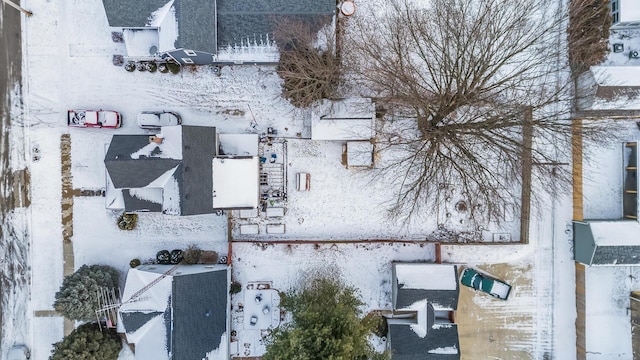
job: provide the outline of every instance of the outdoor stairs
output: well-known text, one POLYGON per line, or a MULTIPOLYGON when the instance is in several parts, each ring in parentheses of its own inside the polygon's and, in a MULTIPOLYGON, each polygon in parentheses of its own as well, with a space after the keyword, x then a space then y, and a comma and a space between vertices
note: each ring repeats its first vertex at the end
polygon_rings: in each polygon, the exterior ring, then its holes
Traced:
POLYGON ((266 183, 262 181, 265 178, 261 178, 261 185, 267 187, 272 190, 278 190, 285 191, 285 185, 284 164, 280 163, 266 163, 262 165, 261 174, 267 174, 266 183))

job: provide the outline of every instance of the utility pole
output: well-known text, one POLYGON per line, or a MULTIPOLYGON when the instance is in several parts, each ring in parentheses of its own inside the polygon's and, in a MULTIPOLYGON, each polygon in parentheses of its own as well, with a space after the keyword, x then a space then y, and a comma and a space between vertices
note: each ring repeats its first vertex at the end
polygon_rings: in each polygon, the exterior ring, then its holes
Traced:
POLYGON ((2 0, 3 2, 20 11, 26 15, 28 17, 29 17, 33 15, 32 12, 25 9, 14 3, 10 0, 2 0))

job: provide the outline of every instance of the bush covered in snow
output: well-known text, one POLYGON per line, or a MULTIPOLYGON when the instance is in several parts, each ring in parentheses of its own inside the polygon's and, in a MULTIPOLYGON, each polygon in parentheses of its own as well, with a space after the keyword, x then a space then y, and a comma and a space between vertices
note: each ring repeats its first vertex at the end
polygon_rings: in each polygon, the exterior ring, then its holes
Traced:
POLYGON ((83 359, 106 360, 116 360, 122 347, 122 342, 114 330, 104 328, 101 330, 97 323, 87 323, 78 327, 61 341, 53 344, 52 354, 48 360, 78 360, 83 359))
POLYGON ((55 301, 53 305, 55 309, 69 319, 76 320, 93 321, 96 317, 95 312, 98 308, 98 300, 97 293, 100 288, 118 288, 119 274, 117 270, 109 266, 101 265, 84 265, 74 273, 65 277, 60 289, 55 295, 55 301))
POLYGON ((135 229, 137 222, 138 218, 138 214, 129 214, 125 213, 121 215, 120 215, 117 222, 119 229, 124 230, 131 230, 135 229))

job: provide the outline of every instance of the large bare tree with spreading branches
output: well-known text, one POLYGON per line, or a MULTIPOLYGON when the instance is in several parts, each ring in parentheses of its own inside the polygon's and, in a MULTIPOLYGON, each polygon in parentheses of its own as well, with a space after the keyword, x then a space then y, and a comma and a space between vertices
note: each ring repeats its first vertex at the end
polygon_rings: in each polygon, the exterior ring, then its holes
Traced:
POLYGON ((397 195, 391 207, 391 214, 406 220, 418 211, 433 209, 439 200, 441 189, 452 185, 474 198, 474 203, 498 223, 504 215, 505 206, 519 206, 523 199, 522 187, 530 187, 529 174, 544 187, 552 181, 568 185, 569 169, 558 164, 570 157, 572 125, 569 120, 571 89, 564 55, 566 16, 555 0, 433 0, 418 2, 391 0, 391 10, 369 18, 361 17, 348 35, 352 41, 349 54, 344 48, 346 62, 359 64, 354 73, 389 111, 378 130, 377 147, 384 153, 389 150, 378 168, 380 175, 397 182, 397 195))

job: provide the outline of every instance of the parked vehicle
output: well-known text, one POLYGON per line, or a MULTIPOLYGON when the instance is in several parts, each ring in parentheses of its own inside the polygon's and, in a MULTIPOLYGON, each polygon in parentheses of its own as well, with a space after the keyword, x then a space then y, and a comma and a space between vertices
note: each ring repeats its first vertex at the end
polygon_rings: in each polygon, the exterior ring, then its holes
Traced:
POLYGON ((119 128, 121 125, 121 116, 117 111, 103 110, 68 110, 68 119, 67 117, 68 126, 75 127, 86 127, 109 128, 119 128))
POLYGON ((176 112, 166 111, 159 111, 157 112, 149 111, 139 113, 137 117, 137 122, 139 127, 145 129, 158 129, 164 126, 173 126, 182 124, 181 118, 176 112))
POLYGON ((460 282, 464 285, 485 293, 502 300, 507 300, 511 290, 511 286, 502 281, 483 273, 481 273, 474 269, 470 268, 464 268, 460 282))

